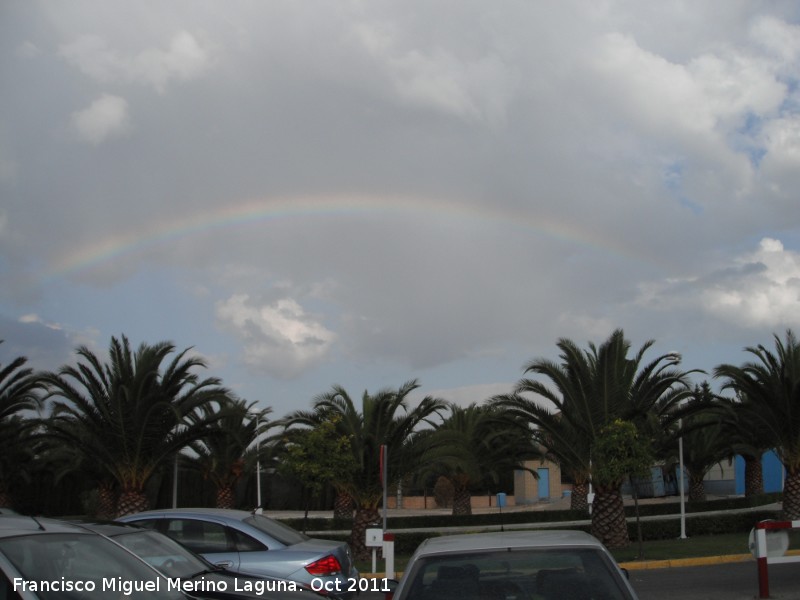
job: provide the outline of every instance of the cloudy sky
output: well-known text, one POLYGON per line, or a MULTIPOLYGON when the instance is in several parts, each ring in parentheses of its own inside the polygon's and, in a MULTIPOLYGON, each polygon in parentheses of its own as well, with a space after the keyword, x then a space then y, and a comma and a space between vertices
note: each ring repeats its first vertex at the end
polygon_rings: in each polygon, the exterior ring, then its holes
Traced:
POLYGON ((223 1, 5 0, 0 4, 0 289, 0 364, 23 354, 34 368, 51 369, 73 361, 79 343, 104 353, 112 336, 126 335, 134 345, 167 340, 201 354, 226 386, 282 416, 338 383, 356 395, 419 378, 422 393, 470 403, 510 389, 533 357, 556 358, 557 338, 599 343, 620 326, 636 347, 654 338, 651 356, 679 350, 686 368, 710 369, 722 362, 742 363, 744 345, 772 344, 772 334, 800 326, 800 8, 796 1, 721 0, 696 2, 456 0, 229 0, 223 1))

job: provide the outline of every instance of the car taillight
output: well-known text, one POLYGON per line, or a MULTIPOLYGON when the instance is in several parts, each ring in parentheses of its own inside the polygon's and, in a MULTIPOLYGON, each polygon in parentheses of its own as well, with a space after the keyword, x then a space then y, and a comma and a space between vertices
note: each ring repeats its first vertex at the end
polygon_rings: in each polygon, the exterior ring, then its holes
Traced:
POLYGON ((329 555, 304 567, 311 575, 318 576, 324 576, 339 574, 342 570, 341 564, 336 557, 332 555, 329 555))

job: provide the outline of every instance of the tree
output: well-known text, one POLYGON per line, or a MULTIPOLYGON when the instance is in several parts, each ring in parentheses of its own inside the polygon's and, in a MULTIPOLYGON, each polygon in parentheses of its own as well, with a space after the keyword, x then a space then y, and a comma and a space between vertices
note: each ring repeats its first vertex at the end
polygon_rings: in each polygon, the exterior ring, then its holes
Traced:
POLYGON ((452 403, 449 406, 450 414, 435 430, 431 430, 425 438, 422 447, 425 457, 425 467, 421 474, 426 475, 431 473, 444 476, 451 483, 453 490, 452 515, 471 515, 471 488, 482 483, 498 483, 501 473, 522 468, 525 460, 541 456, 538 448, 534 443, 533 435, 526 425, 520 426, 506 411, 496 406, 471 404, 465 408, 452 403))
POLYGON ((773 440, 769 430, 764 427, 764 422, 757 414, 760 410, 758 403, 752 401, 746 396, 738 391, 733 398, 725 397, 720 397, 718 403, 723 431, 722 436, 729 441, 733 453, 741 456, 744 463, 744 494, 746 498, 752 498, 764 494, 764 487, 762 456, 773 446, 773 440))
POLYGON ((189 465, 202 473, 203 477, 212 482, 216 491, 216 507, 221 508, 234 508, 236 503, 235 492, 236 485, 245 473, 252 473, 257 463, 266 463, 271 447, 267 444, 261 444, 259 439, 272 425, 266 417, 271 413, 271 408, 255 409, 256 401, 249 404, 245 400, 231 398, 222 400, 217 403, 204 405, 197 411, 189 415, 189 422, 203 427, 203 423, 209 423, 207 433, 189 444, 195 455, 189 459, 189 465))
POLYGON ((623 546, 629 543, 620 488, 616 481, 603 478, 595 480, 594 474, 603 468, 592 455, 604 427, 618 419, 634 423, 648 438, 654 422, 665 428, 673 418, 671 409, 691 392, 687 380, 688 373, 679 369, 680 357, 673 353, 661 355, 644 364, 644 355, 655 341, 647 341, 633 357, 629 358, 630 344, 624 337, 622 330, 616 330, 599 348, 590 342, 588 350, 581 350, 572 340, 560 339, 557 345, 561 352, 559 362, 538 358, 526 365, 525 372, 546 378, 550 384, 531 378, 524 378, 518 382, 513 394, 494 399, 538 428, 542 442, 548 444, 547 451, 556 456, 565 471, 580 481, 588 474, 593 478, 595 489, 592 516, 593 531, 608 546, 623 546), (525 395, 540 396, 553 405, 553 409, 538 404, 525 395))
POLYGON ((30 458, 30 445, 22 441, 30 436, 31 428, 36 426, 36 421, 24 418, 22 412, 36 410, 40 405, 40 393, 43 388, 41 380, 33 374, 33 370, 25 366, 28 358, 18 356, 7 365, 0 365, 0 506, 10 506, 12 502, 12 489, 16 481, 26 478, 25 466, 31 463, 25 457, 30 458))
POLYGON ((196 418, 190 422, 189 417, 208 403, 221 400, 229 394, 216 378, 199 379, 192 370, 206 366, 200 357, 187 356, 189 348, 178 353, 165 367, 164 363, 175 348, 171 343, 141 344, 134 354, 125 336, 111 339, 106 364, 85 346, 78 347, 79 366, 63 366, 57 373, 45 373, 42 377, 50 389, 50 396, 63 399, 53 403, 53 414, 48 423, 49 434, 72 446, 76 453, 94 464, 97 471, 103 474, 101 485, 107 492, 110 485, 118 486, 120 493, 116 515, 120 516, 147 509, 148 503, 144 488, 149 479, 165 462, 190 443, 208 433, 210 425, 216 418, 196 418))
POLYGON ((690 400, 682 413, 689 413, 681 420, 681 425, 674 436, 683 438, 683 459, 684 467, 689 477, 689 501, 697 502, 706 500, 704 479, 708 472, 716 465, 725 460, 730 460, 733 454, 732 441, 724 428, 723 419, 724 412, 720 408, 716 395, 712 392, 709 383, 705 381, 700 385, 695 387, 690 400))
MULTIPOLYGON (((314 499, 318 499, 328 485, 335 481, 348 481, 355 470, 356 464, 352 451, 350 438, 339 430, 340 415, 333 415, 329 420, 325 420, 313 428, 296 429, 288 431, 284 441, 284 452, 278 468, 281 473, 294 477, 301 483, 314 499)), ((304 527, 308 517, 308 504, 305 506, 304 527)))
POLYGON ((758 431, 763 431, 773 446, 786 471, 786 478, 784 486, 783 509, 789 519, 800 519, 800 344, 792 331, 788 328, 783 341, 776 333, 774 337, 775 349, 771 351, 762 345, 744 348, 756 359, 738 366, 723 364, 715 368, 714 376, 723 379, 723 389, 731 389, 753 405, 747 406, 747 414, 752 420, 752 427, 758 431))
MULTIPOLYGON (((634 482, 634 478, 647 472, 648 468, 652 465, 654 458, 652 446, 648 440, 643 439, 633 422, 616 419, 601 429, 600 434, 594 448, 593 455, 597 464, 592 475, 598 486, 619 487, 627 476, 631 479, 636 508, 637 535, 639 547, 639 557, 642 557, 643 539, 639 515, 638 498, 634 482)), ((603 534, 593 530, 592 533, 597 537, 598 533, 603 534)))
POLYGON ((363 392, 360 410, 342 386, 335 386, 328 392, 316 398, 313 409, 320 419, 338 418, 337 431, 350 439, 352 453, 356 467, 351 473, 349 481, 340 481, 338 485, 348 493, 355 503, 356 511, 349 542, 358 558, 369 557, 365 542, 365 533, 368 525, 380 522, 379 508, 382 498, 381 464, 393 481, 399 481, 420 463, 419 445, 415 444, 420 425, 430 424, 430 418, 445 408, 444 401, 428 396, 422 399, 416 407, 410 408, 408 395, 420 386, 415 379, 395 389, 383 389, 374 394, 363 392), (381 445, 388 446, 388 460, 381 463, 381 445))
POLYGON ((534 442, 538 444, 545 457, 559 464, 562 474, 574 483, 570 500, 570 509, 578 512, 587 513, 589 508, 587 499, 591 472, 590 449, 590 440, 581 428, 575 426, 571 420, 563 418, 560 411, 554 412, 533 400, 521 395, 519 388, 514 394, 498 396, 492 400, 520 421, 535 424, 532 433, 534 442))

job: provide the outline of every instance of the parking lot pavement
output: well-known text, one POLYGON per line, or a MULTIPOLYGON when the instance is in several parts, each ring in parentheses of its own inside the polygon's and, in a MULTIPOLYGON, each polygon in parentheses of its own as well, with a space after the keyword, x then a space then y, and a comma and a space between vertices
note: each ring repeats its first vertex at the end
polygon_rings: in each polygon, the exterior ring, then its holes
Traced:
MULTIPOLYGON (((752 600, 759 595, 756 561, 734 563, 726 563, 705 566, 669 568, 635 571, 630 571, 630 582, 641 600, 752 600)), ((769 590, 771 599, 786 600, 800 600, 800 571, 795 564, 777 564, 769 566, 769 590)))

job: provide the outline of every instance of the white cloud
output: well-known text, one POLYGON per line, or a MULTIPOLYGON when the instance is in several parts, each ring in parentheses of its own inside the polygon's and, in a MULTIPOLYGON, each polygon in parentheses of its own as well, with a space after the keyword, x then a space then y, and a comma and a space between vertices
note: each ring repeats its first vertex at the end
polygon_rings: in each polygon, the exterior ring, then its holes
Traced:
POLYGON ((17 46, 15 50, 15 54, 20 58, 28 59, 32 59, 37 57, 41 55, 41 50, 33 43, 29 41, 26 41, 17 46))
POLYGON ((316 321, 295 300, 288 298, 281 299, 271 304, 260 304, 245 294, 237 294, 217 304, 216 313, 219 323, 227 330, 233 332, 244 344, 244 362, 256 372, 265 372, 280 378, 292 378, 321 362, 328 354, 335 339, 335 334, 316 321))
POLYGON ((90 77, 102 83, 132 83, 151 86, 159 92, 164 92, 168 84, 175 80, 186 81, 199 77, 214 63, 211 47, 187 31, 179 31, 172 38, 166 49, 158 48, 150 48, 131 56, 122 56, 110 47, 105 39, 96 35, 85 35, 68 44, 63 45, 60 50, 61 55, 68 61, 90 77))
POLYGON ((800 253, 785 249, 781 241, 764 237, 755 251, 737 257, 730 263, 709 274, 688 279, 674 280, 643 286, 637 303, 659 310, 680 310, 701 311, 708 318, 718 319, 736 326, 777 328, 800 326, 800 253))
POLYGON ((787 23, 773 16, 765 16, 756 20, 750 31, 751 39, 762 45, 781 60, 784 64, 789 65, 794 69, 798 68, 796 62, 800 54, 800 26, 787 23))
POLYGON ((50 329, 58 331, 62 330, 62 326, 60 324, 47 322, 38 315, 34 313, 30 313, 20 317, 18 322, 25 324, 32 324, 34 323, 42 325, 50 329))
POLYGON ((788 195, 792 203, 796 203, 796 194, 797 186, 800 182, 800 116, 792 115, 783 118, 773 120, 766 124, 761 137, 766 153, 761 164, 762 180, 770 182, 770 190, 781 195, 788 195))
POLYGON ((381 71, 389 77, 394 93, 405 103, 426 108, 431 108, 468 120, 481 120, 493 126, 499 126, 505 122, 507 107, 519 86, 519 74, 514 67, 507 65, 496 51, 488 50, 474 56, 463 57, 452 51, 439 46, 429 48, 415 47, 409 42, 401 41, 395 28, 379 24, 362 22, 353 27, 354 36, 368 54, 381 64, 381 71))
POLYGON ((84 110, 73 113, 72 118, 72 125, 80 138, 93 144, 97 145, 113 137, 118 137, 126 134, 130 131, 131 127, 127 101, 123 98, 116 96, 104 94, 84 110))
POLYGON ((773 66, 768 62, 741 52, 728 51, 700 55, 685 64, 674 63, 639 46, 633 37, 616 33, 601 37, 591 64, 594 70, 606 84, 606 92, 616 103, 618 110, 652 131, 664 134, 700 134, 711 135, 722 121, 739 119, 750 111, 761 114, 777 110, 785 96, 786 86, 775 79, 773 66))

